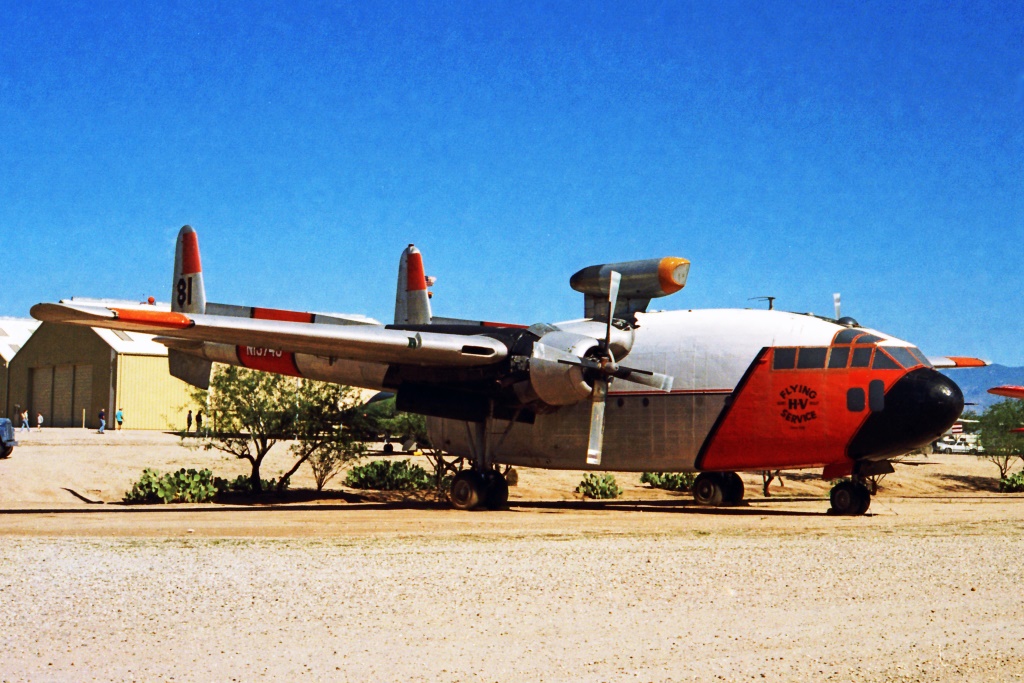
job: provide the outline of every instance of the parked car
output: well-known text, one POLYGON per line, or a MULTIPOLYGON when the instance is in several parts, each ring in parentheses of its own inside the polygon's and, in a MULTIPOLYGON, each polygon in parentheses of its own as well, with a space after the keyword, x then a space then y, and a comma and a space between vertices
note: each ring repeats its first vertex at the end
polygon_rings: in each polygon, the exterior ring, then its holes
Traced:
POLYGON ((937 453, 949 454, 953 453, 970 454, 974 455, 984 453, 984 449, 977 441, 977 435, 957 435, 959 436, 946 435, 933 444, 933 450, 937 453))
POLYGON ((10 419, 4 418, 0 418, 0 459, 10 457, 13 450, 18 444, 14 436, 15 432, 14 427, 10 419))

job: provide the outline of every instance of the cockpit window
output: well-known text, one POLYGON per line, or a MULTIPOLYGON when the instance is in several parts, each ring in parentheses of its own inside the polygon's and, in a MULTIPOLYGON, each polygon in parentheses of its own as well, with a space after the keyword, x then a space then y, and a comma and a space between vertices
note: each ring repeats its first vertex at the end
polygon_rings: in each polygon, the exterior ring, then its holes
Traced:
POLYGON ((774 348, 773 369, 777 370, 784 369, 792 369, 795 367, 797 350, 794 348, 774 348))
POLYGON ((907 350, 925 366, 930 368, 934 366, 932 364, 928 359, 918 348, 914 347, 909 347, 907 350))
POLYGON ((841 331, 837 334, 834 340, 833 344, 850 344, 858 335, 862 333, 859 329, 849 328, 841 331))
POLYGON ((885 351, 898 361, 900 364, 909 369, 917 366, 921 364, 919 360, 905 347, 885 347, 885 351))
POLYGON ((859 344, 873 344, 883 340, 882 338, 869 333, 865 333, 855 339, 854 343, 859 344))
POLYGON ((845 368, 848 363, 851 349, 848 347, 835 347, 831 349, 831 354, 829 358, 828 367, 831 369, 840 369, 845 368))
POLYGON ((866 368, 870 366, 871 354, 874 347, 862 347, 853 349, 853 355, 851 365, 852 368, 866 368))
POLYGON ((899 364, 886 354, 882 349, 879 349, 875 352, 872 367, 874 369, 901 369, 899 364))
POLYGON ((828 350, 826 347, 804 347, 799 350, 797 369, 824 369, 825 363, 828 350))

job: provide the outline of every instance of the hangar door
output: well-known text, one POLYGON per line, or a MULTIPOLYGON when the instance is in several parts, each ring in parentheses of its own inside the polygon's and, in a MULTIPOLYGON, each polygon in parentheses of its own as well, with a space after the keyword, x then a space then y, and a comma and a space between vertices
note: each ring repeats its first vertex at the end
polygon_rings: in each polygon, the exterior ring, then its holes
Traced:
POLYGON ((35 427, 37 414, 42 414, 44 418, 44 426, 52 423, 51 409, 52 405, 53 367, 44 367, 42 368, 34 368, 30 370, 31 377, 30 424, 35 427))
POLYGON ((82 410, 90 410, 92 390, 92 365, 67 365, 52 367, 34 368, 30 370, 31 377, 30 420, 31 425, 36 425, 36 415, 41 412, 44 417, 44 426, 61 427, 82 426, 82 410))

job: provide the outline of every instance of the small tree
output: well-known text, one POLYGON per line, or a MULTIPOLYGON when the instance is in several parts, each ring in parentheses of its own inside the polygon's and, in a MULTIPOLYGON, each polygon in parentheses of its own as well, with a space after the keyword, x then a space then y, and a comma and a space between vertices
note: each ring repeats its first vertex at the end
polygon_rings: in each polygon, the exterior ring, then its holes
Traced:
POLYGON ((254 493, 262 491, 260 469, 265 457, 278 441, 296 439, 290 450, 296 461, 277 483, 278 492, 286 487, 289 479, 308 458, 321 452, 333 450, 343 454, 351 446, 342 428, 342 414, 356 402, 356 394, 352 389, 329 383, 306 380, 231 366, 218 365, 211 379, 209 391, 194 391, 193 399, 201 405, 207 405, 215 418, 216 427, 202 443, 205 450, 219 450, 251 463, 250 488, 254 493))
POLYGON ((980 435, 979 440, 985 452, 980 456, 998 466, 1001 479, 1005 478, 1015 460, 1024 456, 1024 434, 1011 432, 1011 430, 1024 425, 1024 401, 1010 399, 993 404, 981 415, 979 421, 980 435))

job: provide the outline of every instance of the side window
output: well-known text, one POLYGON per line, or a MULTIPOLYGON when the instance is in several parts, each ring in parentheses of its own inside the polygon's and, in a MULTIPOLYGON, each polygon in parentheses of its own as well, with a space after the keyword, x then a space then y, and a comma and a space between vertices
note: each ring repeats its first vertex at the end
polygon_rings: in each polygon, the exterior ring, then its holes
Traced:
POLYGON ((824 368, 828 349, 824 347, 818 348, 800 348, 797 365, 798 369, 820 369, 824 368))
POLYGON ((850 352, 850 347, 835 347, 831 349, 831 354, 829 358, 828 367, 831 369, 840 368, 845 368, 849 360, 850 352))
POLYGON ((796 348, 774 348, 773 369, 777 370, 792 369, 795 367, 796 359, 796 348))
POLYGON ((869 384, 868 396, 869 400, 869 407, 872 412, 878 412, 884 410, 885 404, 885 389, 883 380, 872 380, 869 384))
POLYGON ((860 412, 864 410, 865 406, 865 391, 861 388, 850 388, 847 392, 847 407, 850 412, 860 412))
POLYGON ((900 369, 900 366, 881 349, 880 348, 875 351, 872 369, 900 369))

